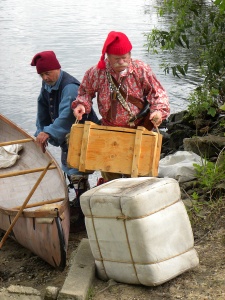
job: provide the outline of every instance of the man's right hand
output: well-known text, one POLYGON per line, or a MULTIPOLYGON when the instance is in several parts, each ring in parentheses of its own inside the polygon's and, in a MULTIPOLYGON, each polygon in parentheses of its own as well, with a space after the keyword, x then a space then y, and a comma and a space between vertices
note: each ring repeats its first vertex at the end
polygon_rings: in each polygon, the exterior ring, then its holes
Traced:
POLYGON ((84 105, 80 104, 76 105, 78 106, 73 110, 73 113, 76 118, 76 119, 80 121, 81 120, 84 113, 85 113, 85 109, 84 105))

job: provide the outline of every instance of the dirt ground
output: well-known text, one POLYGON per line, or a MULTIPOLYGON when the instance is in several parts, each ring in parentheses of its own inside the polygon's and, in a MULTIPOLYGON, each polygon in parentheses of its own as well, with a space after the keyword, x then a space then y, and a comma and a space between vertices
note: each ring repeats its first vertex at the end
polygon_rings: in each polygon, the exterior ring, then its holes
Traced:
MULTIPOLYGON (((155 287, 151 287, 123 284, 112 282, 104 282, 96 278, 93 286, 90 290, 88 299, 99 300, 116 300, 145 300, 149 299, 156 300, 184 299, 219 300, 225 299, 225 215, 222 215, 217 221, 213 229, 202 236, 198 235, 195 244, 196 249, 199 255, 200 263, 198 267, 194 269, 182 274, 174 279, 167 282, 160 286, 155 287)), ((0 287, 7 287, 11 285, 19 285, 35 287, 44 297, 46 286, 55 286, 61 288, 64 282, 68 269, 68 267, 62 272, 56 270, 36 256, 10 239, 7 240, 0 251, 0 287)), ((68 263, 72 252, 80 243, 81 239, 87 237, 86 231, 78 234, 71 233, 69 241, 68 258, 68 263)))

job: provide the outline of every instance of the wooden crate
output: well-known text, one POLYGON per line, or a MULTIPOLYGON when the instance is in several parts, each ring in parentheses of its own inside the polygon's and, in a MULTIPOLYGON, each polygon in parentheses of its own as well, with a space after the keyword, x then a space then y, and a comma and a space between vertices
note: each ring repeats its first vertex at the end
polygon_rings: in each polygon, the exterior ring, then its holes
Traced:
POLYGON ((144 127, 139 127, 136 129, 131 129, 119 127, 103 126, 97 125, 87 120, 84 124, 74 124, 71 129, 69 140, 69 146, 67 163, 71 167, 76 168, 83 172, 98 170, 107 172, 127 174, 132 177, 145 176, 157 176, 162 142, 162 135, 145 129, 144 127))

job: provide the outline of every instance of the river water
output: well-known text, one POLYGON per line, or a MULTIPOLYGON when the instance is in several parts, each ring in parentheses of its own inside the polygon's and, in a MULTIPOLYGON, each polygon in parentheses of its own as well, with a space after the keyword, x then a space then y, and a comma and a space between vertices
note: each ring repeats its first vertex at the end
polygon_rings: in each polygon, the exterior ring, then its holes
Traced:
MULTIPOLYGON (((155 27, 160 28, 166 28, 172 18, 158 19, 155 7, 161 1, 153 0, 132 0, 128 1, 122 0, 84 0, 80 1, 70 0, 0 0, 0 22, 1 26, 0 35, 1 40, 0 47, 0 112, 9 118, 31 134, 35 133, 36 103, 41 85, 41 79, 37 74, 35 68, 30 66, 32 58, 38 51, 53 50, 59 59, 62 69, 75 76, 78 80, 82 80, 84 73, 88 68, 97 63, 101 55, 102 47, 108 33, 113 30, 125 32, 133 44, 132 57, 140 59, 150 64, 154 72, 166 90, 169 95, 172 113, 185 109, 187 105, 187 96, 195 84, 196 80, 194 69, 187 78, 176 79, 170 74, 166 76, 160 66, 164 60, 175 64, 178 57, 167 53, 155 55, 147 53, 146 40, 145 34, 155 27)), ((52 147, 50 150, 58 160, 58 149, 52 147)))

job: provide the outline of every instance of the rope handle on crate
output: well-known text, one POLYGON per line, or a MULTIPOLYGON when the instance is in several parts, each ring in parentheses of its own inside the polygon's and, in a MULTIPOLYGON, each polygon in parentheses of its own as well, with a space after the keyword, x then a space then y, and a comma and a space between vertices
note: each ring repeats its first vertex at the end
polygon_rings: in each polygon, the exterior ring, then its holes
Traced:
POLYGON ((160 147, 159 142, 159 137, 160 133, 158 127, 159 126, 155 126, 156 132, 157 130, 158 137, 157 144, 157 148, 159 148, 160 147))
POLYGON ((160 134, 158 127, 159 126, 155 126, 157 133, 160 134))
POLYGON ((74 124, 78 124, 79 122, 79 121, 76 117, 74 124))

